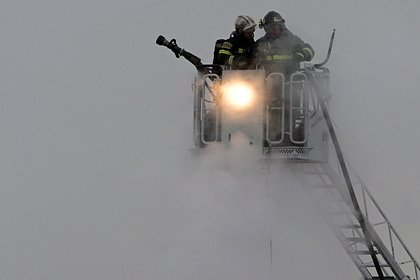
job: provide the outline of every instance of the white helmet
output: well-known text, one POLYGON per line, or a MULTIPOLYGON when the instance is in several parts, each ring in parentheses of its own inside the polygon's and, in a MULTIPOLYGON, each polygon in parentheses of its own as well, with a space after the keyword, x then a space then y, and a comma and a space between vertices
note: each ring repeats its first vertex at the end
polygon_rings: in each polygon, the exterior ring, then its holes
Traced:
POLYGON ((255 31, 256 24, 253 18, 249 16, 241 15, 239 15, 236 20, 235 23, 235 29, 238 33, 242 33, 244 31, 255 31))

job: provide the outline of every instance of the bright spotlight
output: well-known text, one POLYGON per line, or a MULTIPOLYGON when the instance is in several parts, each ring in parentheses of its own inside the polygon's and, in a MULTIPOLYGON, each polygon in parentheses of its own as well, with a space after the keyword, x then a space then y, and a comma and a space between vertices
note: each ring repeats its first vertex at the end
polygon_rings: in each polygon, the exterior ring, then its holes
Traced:
POLYGON ((245 109, 251 106, 254 98, 253 94, 253 88, 249 84, 242 82, 234 83, 227 84, 223 86, 223 98, 226 105, 240 110, 245 109))

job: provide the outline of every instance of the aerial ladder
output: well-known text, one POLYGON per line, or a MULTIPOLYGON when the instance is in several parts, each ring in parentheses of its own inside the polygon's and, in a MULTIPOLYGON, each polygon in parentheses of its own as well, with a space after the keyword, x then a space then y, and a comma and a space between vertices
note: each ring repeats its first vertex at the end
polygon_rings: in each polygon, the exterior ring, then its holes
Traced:
POLYGON ((310 80, 318 98, 331 139, 331 152, 329 158, 326 162, 292 162, 287 165, 295 175, 300 184, 309 193, 311 197, 320 202, 317 204, 334 233, 364 279, 368 280, 387 279, 396 279, 400 280, 419 279, 420 266, 375 199, 357 174, 351 168, 342 151, 330 116, 324 98, 324 88, 314 79, 310 80))

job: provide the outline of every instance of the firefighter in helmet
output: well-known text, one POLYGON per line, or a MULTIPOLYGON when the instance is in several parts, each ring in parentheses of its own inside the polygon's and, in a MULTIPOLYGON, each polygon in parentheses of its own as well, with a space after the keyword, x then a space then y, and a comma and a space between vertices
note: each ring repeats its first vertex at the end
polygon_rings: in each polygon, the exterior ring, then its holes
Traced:
POLYGON ((235 22, 235 31, 233 31, 228 39, 220 39, 216 41, 214 53, 213 64, 223 65, 233 70, 242 70, 251 69, 253 66, 253 53, 255 44, 254 35, 256 24, 252 17, 244 15, 239 15, 235 22))
POLYGON ((267 74, 274 72, 279 72, 285 74, 286 76, 298 70, 300 61, 310 61, 314 56, 314 51, 312 47, 287 29, 285 25, 285 21, 280 14, 274 11, 269 11, 259 23, 259 28, 263 28, 265 31, 265 35, 256 41, 256 55, 257 63, 265 69, 267 74))
POLYGON ((268 133, 270 141, 280 141, 282 133, 285 137, 281 143, 282 146, 296 146, 296 143, 291 142, 292 137, 296 141, 303 141, 304 137, 304 128, 301 122, 291 122, 300 118, 299 111, 289 109, 292 107, 298 107, 300 103, 299 95, 292 91, 298 90, 298 86, 293 87, 287 82, 293 73, 299 70, 300 62, 305 61, 310 61, 314 55, 314 51, 312 47, 287 29, 285 25, 285 21, 280 14, 274 11, 269 11, 259 23, 259 27, 265 29, 265 35, 257 40, 255 48, 256 63, 258 67, 263 67, 267 76, 273 72, 283 74, 285 79, 286 85, 277 75, 270 79, 272 85, 269 90, 267 98, 269 106, 275 108, 283 108, 280 110, 269 110, 268 118, 269 122, 268 133), (293 96, 292 100, 289 98, 293 96))

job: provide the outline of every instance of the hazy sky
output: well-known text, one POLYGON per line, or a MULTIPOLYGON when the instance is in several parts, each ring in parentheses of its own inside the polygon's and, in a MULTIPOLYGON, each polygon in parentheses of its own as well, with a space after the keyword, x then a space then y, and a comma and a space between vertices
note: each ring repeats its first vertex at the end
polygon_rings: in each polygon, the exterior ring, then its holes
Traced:
POLYGON ((415 256, 420 259, 420 186, 418 182, 418 160, 420 156, 418 124, 420 57, 418 49, 420 42, 420 3, 416 0, 396 0, 342 1, 332 0, 242 1, 208 1, 60 0, 21 1, 3 0, 0 5, 0 131, 0 279, 254 279, 284 276, 356 279, 360 277, 342 248, 311 210, 298 188, 283 169, 272 173, 269 184, 252 165, 240 164, 237 170, 224 170, 217 158, 197 165, 191 162, 188 151, 192 144, 192 97, 191 86, 195 73, 193 66, 154 43, 160 33, 169 39, 176 38, 180 46, 210 62, 215 40, 230 35, 236 15, 247 14, 258 20, 268 11, 276 10, 283 15, 290 30, 312 45, 316 52, 315 61, 323 61, 332 29, 336 27, 336 39, 330 63, 332 100, 330 106, 343 148, 353 166, 371 190, 415 256), (270 267, 267 251, 267 239, 271 234, 274 241, 274 267, 270 267))

